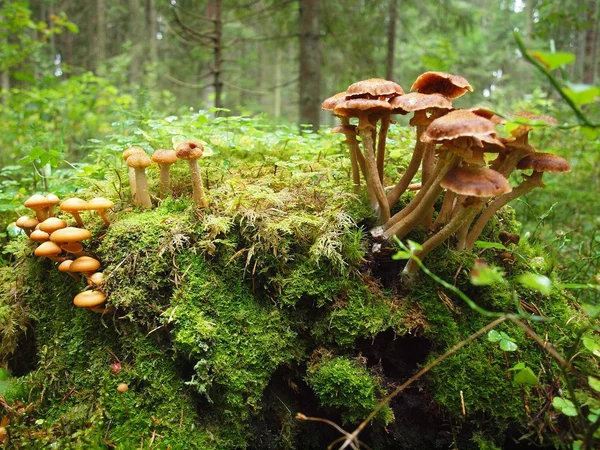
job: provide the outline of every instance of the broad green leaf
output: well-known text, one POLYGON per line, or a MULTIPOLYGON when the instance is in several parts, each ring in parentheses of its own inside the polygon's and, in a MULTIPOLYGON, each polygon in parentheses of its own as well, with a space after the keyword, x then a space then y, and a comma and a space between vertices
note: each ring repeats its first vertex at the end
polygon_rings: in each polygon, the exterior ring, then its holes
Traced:
POLYGON ((518 348, 516 344, 510 340, 506 339, 501 339, 499 345, 502 350, 512 352, 517 350, 518 348))
POLYGON ((598 339, 594 337, 589 336, 585 336, 582 338, 582 342, 586 349, 593 353, 596 356, 600 357, 600 343, 598 339))
POLYGON ((551 291, 552 285, 551 281, 547 276, 531 273, 525 273, 517 278, 517 281, 526 287, 537 291, 544 295, 549 295, 551 291))
POLYGON ((574 405, 570 400, 564 399, 560 397, 554 397, 552 403, 553 407, 557 410, 567 416, 573 417, 577 416, 577 411, 574 405))
POLYGON ((525 369, 526 366, 525 363, 521 362, 511 367, 513 368, 507 369, 510 371, 515 371, 520 370, 518 371, 525 369))
POLYGON ((600 414, 600 408, 596 408, 598 409, 590 409, 590 413, 587 417, 590 422, 595 422, 598 418, 600 414))
POLYGON ((600 134, 600 129, 598 128, 591 127, 585 126, 581 126, 581 130, 585 137, 589 140, 596 140, 600 134))
POLYGON ((530 55, 539 61, 550 71, 562 66, 570 64, 575 61, 575 56, 573 53, 563 52, 554 52, 554 53, 538 51, 529 51, 530 55))
POLYGON ((586 84, 581 84, 567 83, 567 88, 565 88, 566 94, 579 106, 591 103, 597 102, 600 95, 600 87, 595 86, 586 84))
POLYGON ((588 376, 588 382, 591 388, 598 392, 600 392, 600 379, 590 376, 588 376))
POLYGON ((490 248, 503 250, 507 250, 507 249, 503 244, 499 243, 482 241, 475 241, 475 246, 482 249, 490 249, 490 248))
POLYGON ((403 251, 398 251, 397 253, 392 256, 393 261, 394 260, 397 260, 410 259, 411 255, 409 252, 403 251))
POLYGON ((516 374, 513 379, 516 384, 528 385, 529 386, 534 386, 538 384, 538 380, 537 377, 530 367, 526 367, 516 374))
POLYGON ((493 342, 499 342, 502 338, 502 336, 495 330, 490 330, 487 335, 488 341, 493 342))

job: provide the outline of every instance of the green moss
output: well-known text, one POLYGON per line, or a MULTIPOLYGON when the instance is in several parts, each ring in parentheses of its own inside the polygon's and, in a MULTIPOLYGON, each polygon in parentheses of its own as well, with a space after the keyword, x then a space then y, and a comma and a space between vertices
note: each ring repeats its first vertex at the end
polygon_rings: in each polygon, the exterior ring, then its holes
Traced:
MULTIPOLYGON (((368 370, 358 360, 340 356, 332 357, 326 353, 308 368, 306 379, 308 383, 314 391, 322 405, 335 408, 341 411, 343 421, 348 424, 357 423, 363 419, 377 406, 383 393, 381 386, 375 375, 368 370)), ((394 419, 393 413, 390 408, 385 406, 376 417, 386 425, 394 419)))

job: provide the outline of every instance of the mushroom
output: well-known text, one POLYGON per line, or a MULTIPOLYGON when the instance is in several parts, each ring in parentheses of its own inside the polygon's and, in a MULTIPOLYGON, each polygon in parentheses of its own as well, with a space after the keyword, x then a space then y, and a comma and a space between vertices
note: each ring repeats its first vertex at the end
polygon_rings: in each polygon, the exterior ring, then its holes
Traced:
POLYGON ((78 307, 89 309, 96 308, 104 303, 106 298, 105 294, 101 291, 95 290, 89 291, 84 291, 76 295, 73 301, 74 305, 78 307))
POLYGON ((74 197, 63 201, 60 205, 60 209, 73 215, 75 219, 78 226, 84 228, 83 222, 79 213, 81 211, 87 210, 87 202, 79 198, 74 197))
POLYGON ((49 240, 49 235, 48 233, 41 230, 36 230, 32 231, 29 237, 32 240, 38 242, 45 242, 49 240))
POLYGON ((177 155, 174 150, 164 149, 157 149, 152 156, 152 160, 158 164, 160 168, 160 190, 163 194, 168 192, 170 185, 169 174, 170 166, 177 161, 177 155))
POLYGON ((24 230, 27 236, 29 237, 31 233, 36 227, 39 223, 40 222, 36 219, 28 216, 21 216, 15 223, 17 227, 18 227, 24 230))
POLYGON ((78 275, 70 271, 70 267, 73 261, 73 260, 68 259, 59 264, 58 269, 61 272, 66 273, 80 283, 81 279, 78 275))
POLYGON ((48 217, 53 217, 54 213, 54 205, 58 204, 60 201, 59 197, 52 193, 46 194, 46 198, 48 202, 48 217))
POLYGON ((51 204, 45 196, 38 194, 34 194, 36 195, 31 196, 28 200, 24 202, 24 206, 35 211, 38 221, 43 222, 47 217, 47 207, 51 204))
POLYGON ((90 276, 87 280, 87 284, 91 286, 95 285, 96 286, 100 286, 103 282, 103 273, 101 272, 96 272, 90 276))
POLYGON ((70 267, 70 272, 76 272, 83 273, 87 277, 93 274, 100 266, 100 262, 93 258, 86 256, 81 256, 73 261, 70 267))
POLYGON ((145 208, 151 208, 152 206, 145 172, 145 168, 151 165, 151 159, 144 153, 136 152, 127 158, 126 162, 129 167, 135 169, 135 179, 136 191, 134 197, 134 203, 145 208))
MULTIPOLYGON (((445 241, 479 211, 484 199, 510 192, 511 188, 507 179, 492 169, 483 168, 461 167, 449 171, 440 183, 441 187, 452 191, 459 195, 466 196, 465 200, 451 220, 438 232, 422 244, 422 249, 416 252, 415 256, 422 260, 430 252, 445 241)), ((410 259, 404 269, 403 274, 409 281, 412 274, 416 273, 419 267, 415 260, 410 259)))
POLYGON ((70 253, 77 257, 82 256, 87 256, 83 254, 83 245, 78 242, 71 242, 73 243, 68 243, 60 245, 60 248, 66 252, 70 253))
POLYGON ((186 160, 189 164, 191 175, 193 191, 193 195, 196 205, 202 208, 206 208, 208 205, 204 192, 200 170, 197 160, 202 157, 203 151, 203 145, 195 140, 189 140, 179 144, 176 149, 177 158, 186 160))
POLYGON ((57 257, 62 251, 59 246, 55 243, 50 241, 46 241, 39 246, 35 249, 34 254, 41 257, 47 257, 55 262, 61 262, 65 259, 57 257))
POLYGON ((89 201, 87 205, 88 210, 96 211, 97 213, 102 219, 106 225, 110 225, 110 222, 106 216, 106 211, 114 206, 114 202, 105 198, 100 197, 96 197, 89 201))
POLYGON ((67 222, 61 219, 54 217, 50 217, 38 225, 40 230, 50 234, 59 229, 67 228, 67 222))
POLYGON ((88 239, 91 237, 90 231, 82 228, 71 227, 67 227, 54 231, 50 236, 50 240, 57 243, 62 244, 77 242, 88 239))
MULTIPOLYGON (((128 175, 130 187, 132 198, 135 203, 136 189, 136 183, 135 168, 128 166, 128 175)), ((138 146, 134 146, 125 150, 122 155, 124 161, 126 161, 132 154, 136 153, 140 153, 145 154, 145 150, 138 146)))
POLYGON ((531 191, 537 187, 545 188, 542 178, 544 172, 555 172, 559 173, 571 171, 571 167, 568 161, 561 157, 553 154, 539 152, 524 157, 517 165, 518 170, 525 170, 532 169, 533 173, 529 176, 524 175, 525 180, 510 192, 497 198, 488 205, 481 214, 467 235, 463 248, 466 249, 471 249, 479 237, 488 222, 498 210, 513 200, 531 191))

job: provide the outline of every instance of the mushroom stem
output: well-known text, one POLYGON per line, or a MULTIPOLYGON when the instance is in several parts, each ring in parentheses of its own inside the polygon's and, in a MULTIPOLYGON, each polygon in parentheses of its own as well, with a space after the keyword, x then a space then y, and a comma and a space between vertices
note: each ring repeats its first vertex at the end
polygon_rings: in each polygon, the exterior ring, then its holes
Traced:
POLYGON ((362 140, 365 164, 367 188, 377 200, 377 205, 372 205, 373 208, 379 210, 379 222, 386 223, 390 217, 389 205, 377 171, 377 165, 374 154, 374 150, 372 132, 374 128, 369 122, 366 116, 360 116, 358 129, 362 140))
POLYGON ((427 144, 417 141, 411 160, 405 172, 392 190, 388 193, 387 198, 390 205, 394 205, 406 190, 417 172, 422 161, 424 148, 427 144))
MULTIPOLYGON (((360 154, 359 144, 354 133, 345 133, 346 138, 345 142, 348 147, 350 156, 352 171, 352 176, 354 187, 354 192, 358 193, 360 189, 360 171, 362 167, 364 167, 364 160, 362 161, 361 168, 359 168, 359 162, 358 158, 360 154)), ((342 125, 346 126, 350 126, 350 119, 345 117, 341 118, 342 125)), ((364 173, 364 168, 362 169, 364 173)))
POLYGON ((160 175, 159 188, 160 192, 164 194, 168 192, 170 185, 170 177, 169 173, 170 169, 170 164, 159 164, 160 168, 160 175))
POLYGON ((200 170, 196 159, 191 159, 187 161, 189 164, 192 182, 194 200, 197 206, 204 208, 208 207, 208 202, 205 196, 200 170))
POLYGON ((386 144, 386 140, 389 127, 391 120, 391 114, 385 114, 381 119, 381 123, 378 136, 377 147, 377 167, 379 178, 381 183, 383 183, 384 173, 384 167, 386 144))
POLYGON ((134 199, 138 204, 144 208, 151 208, 152 205, 148 190, 148 186, 144 167, 134 167, 136 183, 136 195, 134 199))
MULTIPOLYGON (((421 261, 433 250, 444 242, 467 221, 474 216, 479 209, 482 201, 473 199, 472 203, 469 205, 461 205, 460 209, 450 221, 443 228, 424 243, 422 245, 422 249, 416 252, 415 254, 421 261)), ((408 278, 417 272, 419 268, 418 264, 411 258, 406 265, 402 273, 403 278, 408 275, 408 278)))
POLYGON ((531 176, 526 177, 525 181, 516 187, 510 192, 500 196, 493 200, 487 208, 485 208, 469 232, 464 243, 463 249, 470 250, 478 239, 491 217, 500 209, 511 201, 531 191, 537 187, 545 187, 542 178, 543 172, 536 172, 534 171, 531 176))
POLYGON ((136 175, 135 168, 131 167, 128 167, 128 175, 130 187, 132 198, 137 205, 136 194, 136 175))
POLYGON ((97 210, 98 216, 99 214, 105 224, 108 225, 110 225, 110 222, 106 215, 107 214, 106 210, 97 210))
POLYGON ((70 211, 70 214, 72 214, 79 228, 85 228, 84 224, 78 211, 70 211))
POLYGON ((445 225, 448 221, 454 208, 457 197, 456 193, 446 189, 442 206, 438 215, 432 226, 434 228, 445 225))

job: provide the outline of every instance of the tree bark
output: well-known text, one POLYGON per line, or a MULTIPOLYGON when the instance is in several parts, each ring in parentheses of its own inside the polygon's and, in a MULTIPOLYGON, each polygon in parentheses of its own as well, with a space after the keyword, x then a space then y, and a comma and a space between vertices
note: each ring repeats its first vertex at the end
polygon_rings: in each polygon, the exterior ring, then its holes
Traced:
POLYGON ((97 17, 95 43, 95 69, 97 74, 101 65, 106 59, 106 0, 96 0, 96 13, 97 17))
MULTIPOLYGON (((156 7, 155 0, 146 0, 146 17, 148 33, 149 45, 149 53, 150 61, 154 67, 158 60, 158 38, 157 40, 158 29, 157 12, 156 7)), ((152 70, 156 70, 155 68, 152 70)))
POLYGON ((132 83, 139 83, 141 79, 141 45, 140 41, 142 40, 141 25, 140 0, 129 0, 129 9, 130 17, 128 38, 132 44, 131 51, 130 78, 132 83))
POLYGON ((386 79, 393 80, 394 76, 394 58, 396 50, 397 12, 398 0, 389 0, 389 4, 388 21, 389 19, 387 34, 387 47, 386 70, 386 79))
POLYGON ((222 75, 223 58, 222 37, 223 32, 222 27, 222 0, 212 0, 210 7, 211 13, 209 16, 214 20, 214 34, 213 43, 214 47, 213 52, 213 85, 215 97, 214 101, 214 105, 217 109, 222 107, 222 92, 223 88, 222 75))
POLYGON ((321 77, 321 54, 319 12, 319 0, 299 0, 300 40, 300 55, 299 59, 300 67, 299 87, 300 119, 300 124, 311 124, 314 131, 319 128, 321 97, 320 91, 321 77))
POLYGON ((593 23, 591 27, 585 31, 585 41, 583 82, 587 84, 593 84, 595 80, 597 56, 597 50, 596 46, 598 38, 598 4, 597 0, 592 0, 591 3, 589 13, 593 23))
POLYGON ((282 89, 281 85, 282 79, 282 67, 281 69, 282 61, 282 55, 281 48, 277 47, 275 59, 275 75, 274 102, 274 117, 278 119, 281 115, 281 95, 282 89))

